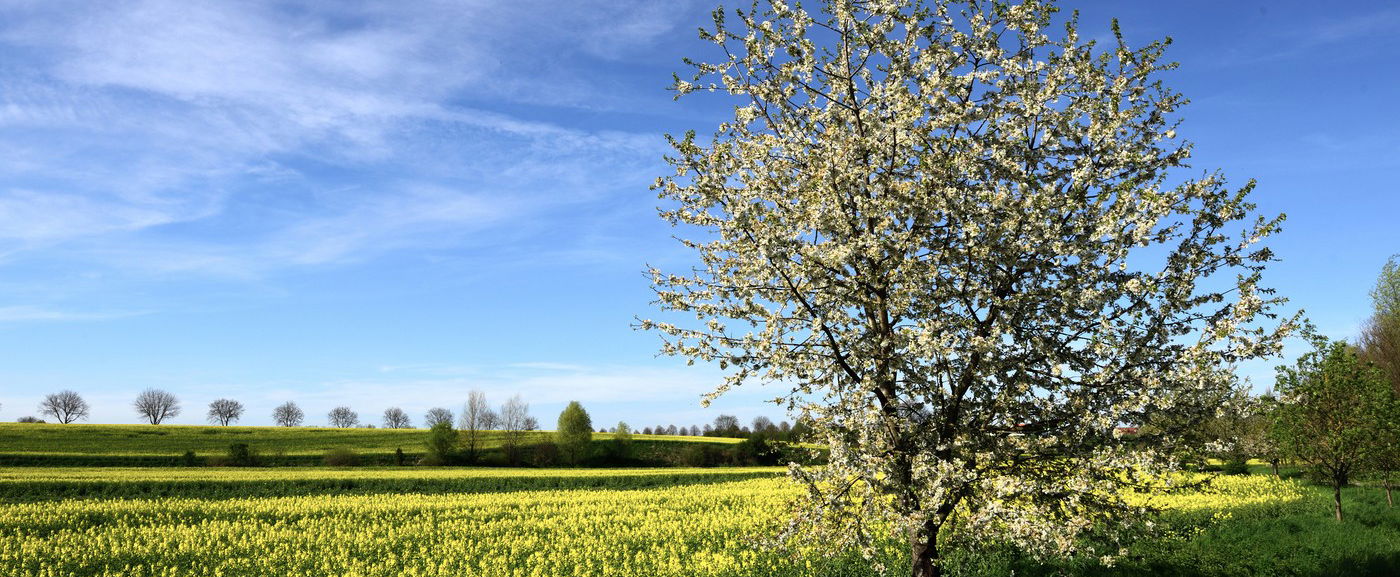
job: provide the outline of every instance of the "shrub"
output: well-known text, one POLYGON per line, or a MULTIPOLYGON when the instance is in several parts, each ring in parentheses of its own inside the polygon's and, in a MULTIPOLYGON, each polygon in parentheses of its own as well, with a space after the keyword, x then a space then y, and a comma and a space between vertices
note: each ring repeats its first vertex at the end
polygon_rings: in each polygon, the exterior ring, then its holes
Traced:
POLYGON ((324 465, 332 467, 352 467, 359 465, 359 455, 350 449, 344 448, 337 448, 327 452, 324 457, 324 465))
POLYGON ((47 422, 46 421, 33 416, 25 416, 17 419, 16 422, 21 423, 42 424, 47 422))
POLYGON ((458 437, 450 422, 440 422, 433 425, 429 433, 429 438, 427 442, 427 450, 428 454, 425 458, 425 464, 432 465, 444 465, 449 464, 456 458, 458 437))
MULTIPOLYGON (((552 442, 545 442, 529 446, 525 450, 527 462, 531 465, 537 467, 547 467, 554 466, 560 463, 561 459, 561 454, 559 445, 552 442)), ((572 465, 577 463, 571 460, 572 465)))
POLYGON ((1246 461, 1242 459, 1236 459, 1225 462, 1221 468, 1221 469, 1224 474, 1235 475, 1242 475, 1249 474, 1248 466, 1246 461))
POLYGON ((198 465, 198 460, 195 452, 191 450, 187 450, 181 457, 181 464, 186 467, 193 467, 198 465))
POLYGON ((734 459, 736 464, 749 465, 775 465, 779 463, 781 456, 780 452, 766 441, 763 437, 754 435, 737 444, 734 450, 734 459))
POLYGON ((686 443, 686 447, 681 450, 677 455, 680 464, 689 467, 705 467, 718 465, 733 461, 730 452, 708 443, 686 443))
POLYGON ((257 457, 255 452, 245 443, 234 443, 229 446, 228 456, 229 460, 229 465, 233 466, 246 467, 255 466, 257 463, 257 457))
POLYGON ((406 461, 405 455, 402 448, 396 448, 395 453, 395 462, 397 466, 404 466, 406 461))

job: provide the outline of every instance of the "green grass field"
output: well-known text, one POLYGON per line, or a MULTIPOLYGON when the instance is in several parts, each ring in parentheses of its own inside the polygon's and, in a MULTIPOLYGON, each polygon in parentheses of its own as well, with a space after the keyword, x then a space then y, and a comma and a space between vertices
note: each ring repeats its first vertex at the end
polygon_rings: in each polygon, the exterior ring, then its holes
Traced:
MULTIPOLYGON (((310 464, 332 449, 349 449, 378 462, 385 462, 398 448, 411 455, 423 454, 428 436, 426 429, 381 429, 298 427, 269 427, 152 425, 27 424, 0 423, 0 465, 109 465, 154 466, 175 464, 175 458, 187 451, 206 456, 225 454, 232 443, 245 443, 264 457, 286 459, 294 463, 310 464)), ((705 442, 724 444, 738 443, 741 439, 658 435, 633 435, 634 440, 642 447, 657 444, 705 442)), ((501 432, 484 432, 486 448, 500 447, 501 432)), ((526 443, 552 439, 552 432, 536 431, 527 434, 526 443)), ((611 439, 611 434, 598 433, 593 437, 599 442, 611 439)))

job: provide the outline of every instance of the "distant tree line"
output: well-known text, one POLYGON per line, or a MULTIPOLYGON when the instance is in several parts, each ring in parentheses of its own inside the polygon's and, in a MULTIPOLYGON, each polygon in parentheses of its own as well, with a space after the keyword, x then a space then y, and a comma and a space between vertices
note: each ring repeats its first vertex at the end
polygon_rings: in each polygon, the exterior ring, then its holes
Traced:
MULTIPOLYGON (((460 416, 456 420, 456 428, 463 433, 463 448, 467 455, 474 455, 481 449, 484 431, 505 431, 506 447, 520 445, 524 433, 539 430, 538 420, 529 413, 529 405, 517 394, 495 409, 489 407, 484 392, 472 390, 460 416)), ((785 421, 775 424, 766 416, 758 416, 745 426, 733 415, 721 414, 711 423, 700 425, 659 425, 627 430, 628 434, 746 438, 760 437, 774 441, 795 442, 809 430, 803 423, 791 424, 785 421)), ((149 424, 159 425, 182 413, 181 403, 175 395, 165 390, 150 388, 138 394, 132 405, 137 415, 149 424)), ((88 419, 91 406, 72 389, 46 395, 39 405, 39 414, 66 424, 88 419)), ((221 398, 208 403, 207 422, 228 427, 240 420, 246 412, 243 404, 235 399, 221 398)), ((305 413, 295 402, 289 401, 275 407, 271 415, 275 426, 296 427, 305 424, 305 413)), ((361 423, 359 413, 348 406, 337 406, 327 413, 327 425, 338 428, 375 427, 373 423, 361 423)), ((390 407, 382 413, 382 427, 394 429, 413 428, 411 417, 399 407, 390 407)), ((423 417, 424 428, 454 423, 454 413, 447 408, 433 407, 423 417)), ((598 433, 618 433, 618 426, 597 428, 598 433)), ((18 422, 41 423, 46 421, 32 417, 21 417, 18 422)), ((566 410, 582 410, 574 401, 566 410)))
MULTIPOLYGON (((803 458, 794 447, 804 439, 809 427, 800 421, 775 423, 761 415, 745 425, 735 415, 721 414, 711 423, 700 425, 655 425, 636 430, 624 422, 596 430, 611 437, 595 443, 593 420, 581 404, 574 400, 560 413, 553 435, 532 434, 541 428, 528 403, 518 393, 494 408, 481 390, 470 391, 459 415, 442 406, 428 409, 421 422, 430 430, 422 465, 482 464, 552 466, 673 464, 693 466, 778 464, 787 460, 803 458), (657 443, 643 436, 679 436, 739 438, 740 443, 657 443)), ((149 424, 159 425, 182 413, 179 399, 168 391, 151 388, 139 393, 132 404, 136 414, 149 424)), ((91 407, 78 393, 67 390, 46 396, 40 407, 40 414, 65 424, 87 419, 91 407)), ((242 402, 222 397, 209 403, 206 415, 209 423, 227 427, 239 421, 247 412, 242 402)), ((332 408, 325 416, 329 426, 338 428, 375 427, 375 423, 364 423, 355 409, 344 405, 332 408)), ((306 412, 290 400, 274 408, 271 417, 278 427, 300 427, 306 422, 306 412)), ((256 452, 243 445, 230 448, 229 454, 208 457, 210 463, 244 466, 260 463, 256 452)), ((380 427, 403 430, 414 426, 411 416, 399 407, 389 407, 383 411, 380 427)), ((330 466, 352 466, 360 460, 351 451, 340 449, 326 455, 325 463, 330 466)), ((408 464, 409 459, 400 447, 395 456, 396 464, 408 464)), ((192 453, 181 457, 185 463, 198 460, 192 453)), ((44 422, 31 416, 20 422, 44 422)))

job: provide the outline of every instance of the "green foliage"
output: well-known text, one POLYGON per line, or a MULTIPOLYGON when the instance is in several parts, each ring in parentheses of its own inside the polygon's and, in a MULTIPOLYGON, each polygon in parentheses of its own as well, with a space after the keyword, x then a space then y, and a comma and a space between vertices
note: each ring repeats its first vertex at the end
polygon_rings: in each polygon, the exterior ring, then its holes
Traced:
POLYGON ((429 431, 429 437, 427 441, 427 453, 426 458, 429 463, 437 465, 448 464, 455 460, 458 452, 458 436, 450 422, 437 422, 429 431))
POLYGON ((187 451, 182 455, 181 464, 186 467, 193 467, 198 465, 198 459, 194 451, 187 451))
POLYGON ((234 443, 229 446, 228 451, 228 465, 242 467, 255 466, 257 463, 257 456, 247 443, 234 443))
POLYGON ((604 449, 605 457, 608 462, 618 464, 628 463, 633 457, 633 435, 630 427, 626 422, 620 421, 615 427, 612 434, 612 439, 608 441, 604 449))
POLYGON ((575 465, 575 462, 566 461, 562 455, 560 444, 546 441, 524 447, 525 462, 534 467, 551 467, 563 464, 575 465))
POLYGON ((329 467, 353 467, 359 465, 360 460, 358 454, 352 450, 347 448, 337 448, 326 452, 324 459, 324 464, 329 467))
POLYGON ((571 401, 559 415, 556 433, 558 449, 561 457, 569 464, 577 465, 588 457, 588 451, 593 435, 592 421, 589 415, 577 401, 571 401))
POLYGON ((1234 459, 1226 461, 1222 466, 1221 469, 1223 473, 1231 475, 1244 475, 1249 474, 1249 467, 1247 461, 1243 459, 1234 459))
POLYGON ((1273 435, 1280 448, 1293 458, 1309 465, 1316 476, 1327 481, 1334 489, 1336 519, 1342 521, 1340 489, 1373 463, 1374 456, 1380 452, 1381 429, 1394 418, 1394 392, 1378 369, 1359 360, 1355 351, 1344 342, 1320 338, 1314 341, 1314 350, 1301 357, 1294 367, 1279 367, 1277 384, 1281 402, 1275 412, 1273 435))
POLYGON ((1400 255, 1393 255, 1383 267, 1375 286, 1370 293, 1376 313, 1381 316, 1395 318, 1400 318, 1400 255))

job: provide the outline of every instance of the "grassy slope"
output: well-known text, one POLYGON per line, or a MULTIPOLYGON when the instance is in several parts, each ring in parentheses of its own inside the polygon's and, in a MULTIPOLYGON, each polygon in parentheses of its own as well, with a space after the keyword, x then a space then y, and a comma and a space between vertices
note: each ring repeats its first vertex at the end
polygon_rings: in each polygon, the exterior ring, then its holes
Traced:
MULTIPOLYGON (((347 448, 364 455, 390 455, 399 447, 409 454, 423 453, 428 434, 427 429, 350 429, 307 427, 271 427, 152 425, 25 424, 0 423, 0 464, 81 464, 86 459, 96 463, 103 460, 128 459, 133 464, 145 464, 140 459, 169 459, 191 450, 202 456, 224 454, 232 443, 245 443, 264 456, 318 457, 332 449, 347 448)), ((736 443, 738 439, 681 436, 633 435, 638 444, 693 442, 736 443)), ((501 432, 486 432, 486 448, 500 446, 501 432)), ((539 442, 551 438, 552 432, 537 431, 528 434, 527 442, 539 442)), ((612 435, 594 433, 595 441, 609 440, 612 435)))

